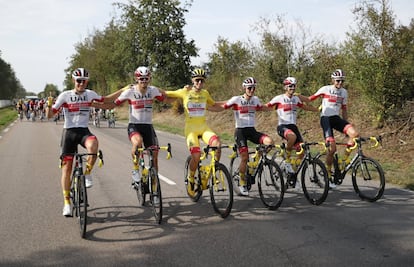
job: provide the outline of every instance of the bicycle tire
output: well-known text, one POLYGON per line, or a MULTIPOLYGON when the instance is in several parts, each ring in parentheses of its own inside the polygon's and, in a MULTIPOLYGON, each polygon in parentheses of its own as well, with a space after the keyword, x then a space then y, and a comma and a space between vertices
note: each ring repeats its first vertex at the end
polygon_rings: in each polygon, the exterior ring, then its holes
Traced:
POLYGON ((382 197, 385 189, 385 177, 384 172, 380 164, 375 160, 371 158, 364 156, 354 164, 352 171, 352 180, 353 186, 355 191, 362 200, 366 200, 370 202, 374 202, 382 197))
POLYGON ((200 177, 199 173, 198 168, 197 168, 194 179, 194 190, 193 192, 189 192, 188 187, 188 183, 187 179, 189 171, 189 165, 191 158, 191 156, 188 156, 185 163, 184 174, 185 184, 185 188, 188 196, 193 202, 197 202, 200 198, 202 194, 201 180, 200 177))
POLYGON ((329 179, 327 171, 324 163, 320 159, 316 158, 312 158, 305 161, 301 173, 301 179, 302 189, 305 197, 311 204, 315 205, 319 205, 323 203, 326 199, 328 195, 329 189, 329 179))
POLYGON ((72 178, 70 193, 70 197, 72 202, 72 216, 78 217, 79 212, 78 199, 78 195, 76 192, 78 191, 77 186, 77 178, 73 173, 72 178))
POLYGON ((241 157, 235 157, 230 160, 229 171, 230 173, 233 186, 234 193, 235 193, 238 195, 242 194, 241 193, 239 187, 240 184, 239 181, 240 176, 239 175, 240 158, 241 157))
POLYGON ((140 206, 144 206, 145 204, 145 199, 146 195, 145 190, 145 185, 143 181, 141 180, 139 183, 135 182, 134 181, 133 186, 136 191, 138 202, 138 203, 140 206))
POLYGON ((232 208, 233 202, 233 185, 231 177, 229 172, 225 165, 221 163, 216 163, 215 168, 215 173, 213 173, 209 180, 209 185, 210 197, 213 208, 222 218, 226 218, 230 213, 232 208))
POLYGON ((267 160, 265 165, 262 165, 258 171, 258 187, 260 198, 263 203, 267 208, 271 210, 275 210, 280 207, 284 197, 285 188, 283 174, 279 166, 276 162, 271 160, 267 160))
POLYGON ((85 183, 85 176, 83 175, 79 177, 78 178, 78 183, 77 198, 77 202, 79 210, 78 217, 80 229, 80 234, 82 238, 84 238, 86 233, 87 223, 87 212, 88 206, 87 195, 87 191, 85 183))
POLYGON ((150 202, 152 207, 155 220, 157 224, 161 224, 162 218, 162 210, 163 212, 162 205, 162 200, 161 187, 159 177, 156 170, 152 167, 149 171, 149 190, 150 202), (158 203, 154 203, 154 197, 158 197, 158 203))

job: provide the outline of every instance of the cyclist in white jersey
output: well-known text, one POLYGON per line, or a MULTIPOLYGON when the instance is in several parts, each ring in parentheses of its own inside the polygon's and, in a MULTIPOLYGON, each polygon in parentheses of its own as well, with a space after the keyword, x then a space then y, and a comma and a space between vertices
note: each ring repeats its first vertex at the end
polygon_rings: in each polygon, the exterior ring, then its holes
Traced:
POLYGON ((353 138, 358 137, 359 133, 352 124, 347 121, 348 117, 347 110, 347 100, 348 96, 347 91, 343 86, 345 79, 345 73, 340 69, 336 69, 331 75, 332 85, 323 86, 314 94, 309 97, 301 100, 312 101, 318 98, 322 98, 322 107, 320 121, 324 136, 326 142, 330 144, 326 160, 327 169, 329 174, 333 163, 333 156, 336 151, 336 146, 333 131, 335 129, 349 136, 350 140, 349 146, 353 146, 353 138), (342 109, 342 119, 339 115, 342 109))
MULTIPOLYGON (((61 142, 61 150, 62 172, 61 182, 64 199, 63 216, 71 216, 70 199, 70 178, 73 160, 73 155, 77 150, 77 145, 85 147, 88 153, 97 153, 98 149, 98 141, 95 135, 90 132, 88 128, 89 118, 89 111, 94 102, 111 102, 123 91, 119 90, 112 94, 105 97, 99 95, 95 92, 86 88, 89 80, 89 72, 83 68, 78 68, 72 72, 72 78, 75 85, 75 89, 62 92, 57 98, 55 103, 50 107, 47 108, 47 117, 50 118, 62 108, 65 120, 63 130, 61 142)), ((87 160, 85 174, 85 183, 87 187, 92 187, 92 178, 90 173, 96 160, 97 156, 90 156, 87 160)))
POLYGON ((297 109, 300 108, 306 110, 318 112, 318 109, 312 106, 304 105, 301 100, 298 96, 294 95, 297 83, 296 78, 292 77, 287 77, 283 82, 285 93, 280 95, 276 96, 266 104, 267 107, 271 107, 276 109, 278 116, 278 124, 277 131, 278 135, 287 141, 286 146, 287 158, 289 158, 292 150, 294 149, 298 150, 300 149, 299 144, 304 141, 296 124, 297 122, 297 109))
POLYGON ((248 158, 248 146, 247 141, 249 140, 256 144, 261 144, 270 145, 274 144, 273 139, 266 134, 256 131, 255 126, 256 122, 255 117, 256 111, 263 110, 264 108, 258 97, 254 95, 257 84, 256 80, 252 77, 249 77, 243 81, 242 86, 244 90, 244 94, 242 95, 234 96, 222 105, 224 109, 232 108, 234 112, 235 122, 235 127, 236 127, 234 135, 236 144, 237 145, 241 160, 239 167, 239 190, 241 195, 248 196, 249 193, 247 189, 246 173, 248 158))
MULTIPOLYGON (((156 133, 153 127, 152 121, 153 113, 153 100, 164 101, 165 97, 165 92, 157 87, 149 85, 151 78, 151 72, 146 66, 141 66, 136 69, 134 74, 136 82, 123 88, 123 92, 114 102, 117 106, 128 100, 129 108, 129 113, 128 136, 132 144, 131 155, 133 160, 134 158, 136 149, 141 148, 144 144, 144 147, 158 146, 159 145, 156 133)), ((135 182, 139 182, 140 177, 137 171, 139 166, 138 163, 133 161, 133 172, 132 177, 135 182)), ((153 150, 154 165, 158 171, 158 150, 153 150)))

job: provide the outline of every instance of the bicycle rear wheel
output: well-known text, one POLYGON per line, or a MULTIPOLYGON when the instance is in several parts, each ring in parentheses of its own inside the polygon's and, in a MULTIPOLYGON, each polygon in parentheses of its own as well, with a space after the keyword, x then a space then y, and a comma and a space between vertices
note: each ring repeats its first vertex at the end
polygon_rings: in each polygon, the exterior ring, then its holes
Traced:
POLYGON ((191 156, 188 156, 186 161, 185 164, 184 173, 185 185, 187 194, 190 198, 192 201, 197 202, 200 198, 202 194, 202 190, 200 176, 197 168, 194 179, 194 186, 193 184, 190 191, 189 189, 188 182, 187 178, 190 170, 189 168, 189 164, 191 159, 191 156))
POLYGON ((385 187, 385 177, 384 172, 380 164, 375 160, 371 158, 363 157, 362 159, 358 160, 353 168, 352 175, 352 180, 353 186, 355 191, 362 200, 366 200, 372 202, 377 200, 382 197, 385 187))
POLYGON ((213 173, 209 180, 209 184, 210 198, 214 209, 222 218, 226 218, 230 213, 232 208, 233 202, 233 191, 232 180, 230 174, 224 164, 216 163, 215 169, 215 173, 213 173))
POLYGON ((87 197, 87 190, 85 184, 85 176, 83 175, 79 177, 78 178, 78 183, 77 198, 77 202, 79 209, 78 217, 79 221, 80 229, 80 234, 83 239, 85 237, 87 222, 87 210, 88 206, 87 197))
POLYGON ((258 172, 258 188, 260 197, 263 203, 268 209, 273 210, 277 209, 281 204, 284 197, 285 187, 284 183, 283 174, 280 168, 276 162, 271 160, 268 160, 265 165, 262 165, 258 172))
POLYGON ((156 223, 160 224, 162 220, 162 199, 161 188, 160 184, 159 177, 156 170, 152 167, 149 171, 149 181, 150 201, 155 219, 156 223))
POLYGON ((302 168, 301 183, 305 198, 313 205, 319 205, 323 203, 326 199, 328 194, 329 188, 329 180, 327 171, 325 165, 321 160, 317 158, 312 158, 314 159, 306 160, 302 168))

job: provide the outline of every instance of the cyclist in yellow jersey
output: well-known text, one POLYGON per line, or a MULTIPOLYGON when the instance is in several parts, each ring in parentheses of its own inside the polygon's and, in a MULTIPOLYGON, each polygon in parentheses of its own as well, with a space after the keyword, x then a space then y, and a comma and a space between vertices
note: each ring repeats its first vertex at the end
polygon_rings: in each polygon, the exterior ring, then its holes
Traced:
POLYGON ((49 95, 47 99, 47 107, 50 107, 48 108, 52 107, 54 101, 54 97, 52 96, 52 92, 49 92, 49 95))
MULTIPOLYGON (((182 99, 185 112, 185 128, 184 132, 186 137, 186 142, 192 157, 189 167, 190 167, 189 177, 187 177, 188 181, 189 192, 194 191, 194 176, 200 160, 201 152, 199 138, 203 139, 203 142, 211 146, 220 146, 221 144, 219 137, 215 132, 210 129, 206 122, 206 110, 215 111, 220 111, 224 109, 220 104, 215 102, 207 90, 203 89, 206 77, 205 71, 202 69, 195 69, 192 73, 192 81, 193 85, 191 89, 185 87, 174 91, 166 91, 167 98, 180 98, 182 99)), ((218 149, 216 154, 218 161, 220 158, 220 149, 218 149)))

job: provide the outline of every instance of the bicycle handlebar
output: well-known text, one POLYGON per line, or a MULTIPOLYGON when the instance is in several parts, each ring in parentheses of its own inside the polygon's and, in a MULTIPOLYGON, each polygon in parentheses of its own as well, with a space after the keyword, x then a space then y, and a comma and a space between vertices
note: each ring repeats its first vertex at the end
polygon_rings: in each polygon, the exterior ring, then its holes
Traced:
POLYGON ((203 152, 200 158, 200 160, 203 160, 207 158, 209 153, 209 152, 219 150, 217 149, 226 148, 233 148, 233 152, 234 151, 234 147, 233 146, 225 145, 221 145, 220 147, 218 146, 212 146, 208 145, 202 149, 203 152))
MULTIPOLYGON (((68 155, 76 157, 76 156, 80 157, 89 156, 97 156, 99 159, 98 166, 101 167, 104 165, 103 154, 102 150, 99 150, 98 153, 87 153, 89 152, 81 153, 76 152, 74 153, 67 153, 64 155, 68 155)), ((62 166, 63 155, 61 155, 60 159, 60 163, 59 168, 63 167, 62 166)))
POLYGON ((322 149, 320 153, 324 153, 327 149, 326 143, 322 142, 307 142, 303 143, 300 143, 300 151, 296 152, 297 155, 300 155, 304 153, 306 147, 308 147, 312 145, 319 145, 323 147, 323 151, 322 149))
POLYGON ((167 157, 166 157, 168 160, 172 158, 172 153, 171 144, 169 143, 168 142, 167 146, 160 146, 159 148, 162 150, 166 150, 167 152, 167 157))
MULTIPOLYGON (((372 136, 368 137, 359 137, 353 138, 353 145, 346 148, 348 152, 349 152, 357 148, 360 143, 365 142, 369 141, 375 143, 370 147, 373 148, 378 147, 382 142, 382 137, 380 136, 372 136)), ((336 142, 337 145, 349 146, 349 143, 336 142)), ((330 143, 329 142, 325 144, 327 148, 328 146, 329 148, 330 143)))
POLYGON ((171 144, 169 143, 168 142, 167 146, 152 146, 144 148, 137 148, 136 151, 136 155, 138 156, 137 152, 149 151, 150 150, 152 151, 161 150, 159 149, 168 151, 167 152, 167 157, 165 158, 169 159, 172 158, 172 153, 171 144))
MULTIPOLYGON (((255 149, 255 152, 249 152, 249 154, 250 154, 254 153, 255 154, 251 157, 254 158, 258 152, 264 152, 264 151, 268 152, 270 147, 270 149, 275 148, 282 148, 278 145, 270 145, 258 144, 255 149)), ((235 158, 237 155, 237 144, 230 146, 221 146, 227 148, 231 148, 233 151, 233 153, 227 157, 231 158, 235 158)))

